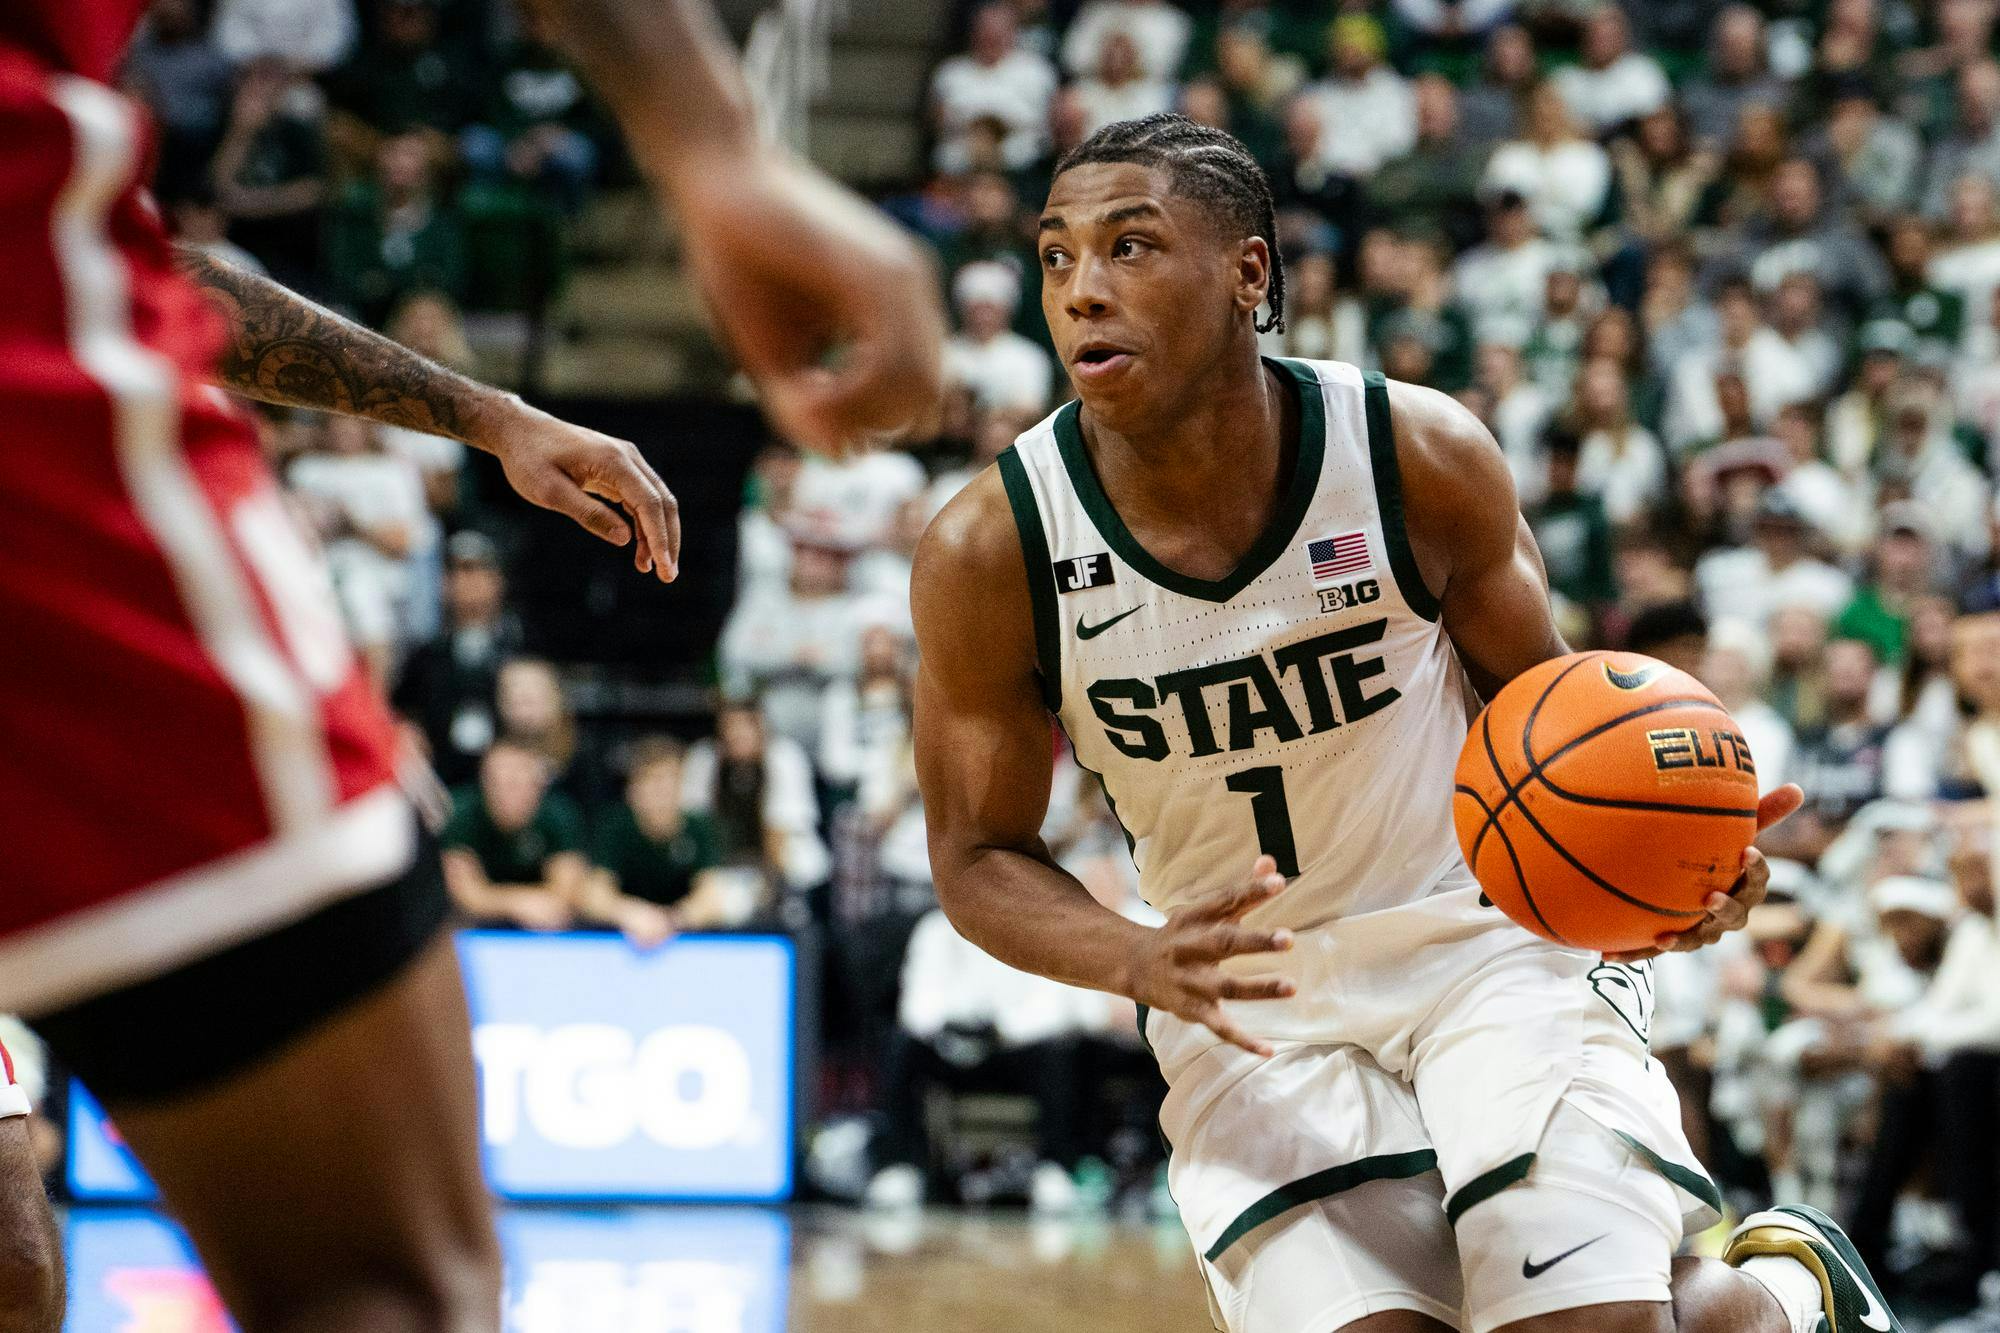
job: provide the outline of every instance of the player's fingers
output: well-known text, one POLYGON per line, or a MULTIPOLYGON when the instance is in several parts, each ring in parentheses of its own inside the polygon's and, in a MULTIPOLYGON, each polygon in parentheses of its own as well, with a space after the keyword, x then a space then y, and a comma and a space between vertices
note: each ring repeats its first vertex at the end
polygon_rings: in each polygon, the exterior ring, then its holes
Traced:
POLYGON ((1286 951, 1292 946, 1292 933, 1287 929, 1265 930, 1248 928, 1229 923, 1220 923, 1189 931, 1176 940, 1170 951, 1176 961, 1185 963, 1218 961, 1228 957, 1286 951))
POLYGON ((1603 954, 1606 961, 1616 963, 1631 964, 1649 960, 1657 957, 1664 951, 1660 948, 1655 947, 1637 950, 1603 954))
POLYGON ((1722 933, 1739 929, 1747 922, 1749 907, 1741 898, 1721 893, 1710 894, 1704 905, 1710 916, 1703 927, 1712 926, 1722 933))
POLYGON ((1200 920, 1226 921, 1238 918, 1283 890, 1285 880, 1276 873, 1275 859, 1265 854, 1257 859, 1247 880, 1241 885, 1217 891, 1197 901, 1188 912, 1190 916, 1200 920))
POLYGON ((1191 1016, 1191 1020, 1207 1027, 1220 1038, 1257 1056, 1268 1057, 1274 1052, 1269 1044, 1246 1033, 1226 1017, 1218 1004, 1210 1003, 1191 1016))
POLYGON ((632 516, 645 546, 644 555, 663 582, 670 582, 677 576, 680 536, 677 500, 633 445, 623 444, 610 470, 610 480, 619 501, 632 516))
POLYGON ((565 515, 596 536, 614 545, 622 546, 632 539, 633 527, 617 510, 586 493, 564 473, 556 472, 547 483, 525 494, 537 504, 565 515))
POLYGON ((1804 802, 1804 792, 1797 784, 1787 783, 1767 794, 1759 800, 1757 826, 1760 833, 1787 818, 1801 808, 1804 802))
POLYGON ((1770 876, 1769 862, 1758 849, 1752 847, 1745 850, 1741 875, 1728 896, 1743 909, 1746 916, 1749 909, 1761 904, 1767 895, 1770 876))
POLYGON ((1220 977, 1216 987, 1216 994, 1219 999, 1241 1000, 1284 999, 1296 994, 1296 985, 1290 979, 1274 976, 1241 977, 1225 974, 1220 977))

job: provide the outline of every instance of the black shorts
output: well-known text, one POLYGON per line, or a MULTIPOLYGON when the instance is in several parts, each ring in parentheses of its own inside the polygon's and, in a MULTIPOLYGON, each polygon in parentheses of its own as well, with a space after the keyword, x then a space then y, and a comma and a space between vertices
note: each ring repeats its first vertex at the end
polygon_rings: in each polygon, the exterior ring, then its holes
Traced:
POLYGON ((420 832, 415 862, 403 874, 286 926, 159 976, 42 1016, 31 1023, 59 1061, 107 1105, 170 1099, 195 1093, 253 1065, 392 980, 428 945, 443 925, 448 905, 435 838, 420 832))

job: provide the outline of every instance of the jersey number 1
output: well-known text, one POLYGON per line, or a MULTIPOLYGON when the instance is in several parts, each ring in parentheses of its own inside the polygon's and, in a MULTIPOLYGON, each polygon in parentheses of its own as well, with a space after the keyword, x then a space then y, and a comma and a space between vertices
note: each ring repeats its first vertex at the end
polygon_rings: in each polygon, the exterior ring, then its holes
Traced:
POLYGON ((1274 859, 1278 873, 1289 880, 1299 874, 1295 841, 1283 781, 1283 767, 1273 765, 1248 769, 1228 775, 1226 785, 1230 791, 1251 794, 1251 810, 1261 851, 1274 859))

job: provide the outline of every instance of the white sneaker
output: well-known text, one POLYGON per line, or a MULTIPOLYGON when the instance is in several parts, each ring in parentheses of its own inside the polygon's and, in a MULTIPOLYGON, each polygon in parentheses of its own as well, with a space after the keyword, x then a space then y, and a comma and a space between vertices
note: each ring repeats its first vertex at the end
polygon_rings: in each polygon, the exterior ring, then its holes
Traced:
POLYGON ((881 1209, 914 1209, 923 1203, 925 1186, 923 1174, 916 1166, 908 1164, 895 1164, 877 1171, 870 1180, 863 1195, 866 1207, 881 1209))
POLYGON ((1034 1213, 1045 1215, 1067 1214, 1076 1211, 1079 1195, 1077 1186, 1067 1171, 1054 1162, 1044 1161, 1035 1167, 1030 1186, 1030 1206, 1034 1213))

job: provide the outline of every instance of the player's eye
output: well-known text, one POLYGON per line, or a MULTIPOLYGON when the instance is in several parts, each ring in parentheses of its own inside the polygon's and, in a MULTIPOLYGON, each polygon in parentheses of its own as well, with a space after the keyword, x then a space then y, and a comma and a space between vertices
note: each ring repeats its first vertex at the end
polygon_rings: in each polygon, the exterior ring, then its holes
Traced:
POLYGON ((1113 254, 1115 258, 1133 258, 1147 248, 1147 243, 1141 238, 1134 236, 1121 237, 1114 245, 1113 254))
POLYGON ((1044 269, 1052 271, 1058 269, 1067 263, 1069 258, 1067 254, 1059 249, 1051 247, 1042 253, 1042 262, 1044 269))

